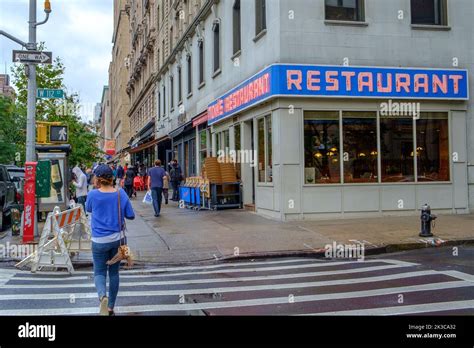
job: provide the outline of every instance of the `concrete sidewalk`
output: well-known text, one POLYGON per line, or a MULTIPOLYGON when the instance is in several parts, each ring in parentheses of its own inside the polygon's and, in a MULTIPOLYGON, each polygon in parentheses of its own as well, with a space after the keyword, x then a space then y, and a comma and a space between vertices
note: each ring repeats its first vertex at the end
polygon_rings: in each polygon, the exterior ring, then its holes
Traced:
MULTIPOLYGON (((428 246, 418 235, 421 221, 418 216, 369 218, 363 219, 346 219, 319 221, 280 222, 267 219, 254 213, 242 210, 200 211, 179 208, 175 202, 163 206, 161 216, 155 219, 152 206, 141 203, 144 193, 142 192, 132 201, 137 219, 127 222, 127 237, 135 259, 141 263, 154 262, 152 263, 175 264, 224 259, 235 257, 249 257, 279 255, 312 254, 322 251, 326 245, 334 242, 342 244, 353 244, 357 241, 364 243, 367 250, 371 249, 381 252, 402 250, 428 246)), ((435 236, 450 243, 474 242, 474 215, 443 215, 438 217, 434 231, 435 236)), ((11 237, 11 232, 0 234, 0 243, 21 244, 21 237, 11 237)), ((73 258, 74 263, 91 264, 91 253, 83 252, 73 258)))
MULTIPOLYGON (((419 236, 420 220, 418 216, 391 217, 321 221, 282 222, 269 220, 251 212, 240 210, 208 211, 196 211, 178 208, 175 202, 163 206, 161 216, 155 219, 152 207, 142 203, 142 194, 132 202, 138 219, 129 224, 129 242, 141 260, 168 263, 177 263, 201 261, 239 256, 256 256, 292 253, 308 253, 315 252, 334 242, 345 244, 354 244, 354 240, 363 242, 367 248, 383 248, 393 246, 394 250, 427 246, 419 236)), ((436 220, 435 237, 449 242, 474 241, 474 215, 442 215, 436 220)))

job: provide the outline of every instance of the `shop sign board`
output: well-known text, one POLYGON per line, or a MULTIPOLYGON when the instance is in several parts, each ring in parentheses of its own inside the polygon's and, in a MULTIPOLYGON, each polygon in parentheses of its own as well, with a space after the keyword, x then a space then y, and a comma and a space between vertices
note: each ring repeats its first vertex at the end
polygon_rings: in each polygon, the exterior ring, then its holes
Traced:
POLYGON ((274 64, 264 69, 228 92, 208 105, 208 124, 211 125, 268 99, 280 96, 284 97, 353 98, 396 99, 469 100, 468 71, 460 69, 403 68, 312 65, 296 65, 274 64))

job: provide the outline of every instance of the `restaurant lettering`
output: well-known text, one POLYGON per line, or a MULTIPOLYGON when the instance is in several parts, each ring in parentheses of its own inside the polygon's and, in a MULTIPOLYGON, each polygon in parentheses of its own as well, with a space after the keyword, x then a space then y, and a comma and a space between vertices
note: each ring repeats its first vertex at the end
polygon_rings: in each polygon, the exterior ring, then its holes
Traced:
POLYGON ((209 121, 210 125, 233 115, 272 97, 283 97, 287 96, 328 98, 328 97, 351 98, 400 99, 469 100, 468 75, 467 70, 459 69, 396 68, 378 67, 358 67, 314 65, 295 65, 275 64, 268 67, 211 103, 208 107, 209 121))

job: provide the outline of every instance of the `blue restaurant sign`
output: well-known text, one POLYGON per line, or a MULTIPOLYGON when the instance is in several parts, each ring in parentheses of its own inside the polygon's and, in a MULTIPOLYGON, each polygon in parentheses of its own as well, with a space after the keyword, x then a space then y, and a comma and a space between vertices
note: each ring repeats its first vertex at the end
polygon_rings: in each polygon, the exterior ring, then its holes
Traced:
POLYGON ((395 99, 469 100, 468 77, 468 70, 451 69, 403 68, 330 66, 322 65, 292 65, 274 64, 264 69, 208 105, 208 124, 211 125, 268 99, 280 96, 287 97, 315 97, 395 99))

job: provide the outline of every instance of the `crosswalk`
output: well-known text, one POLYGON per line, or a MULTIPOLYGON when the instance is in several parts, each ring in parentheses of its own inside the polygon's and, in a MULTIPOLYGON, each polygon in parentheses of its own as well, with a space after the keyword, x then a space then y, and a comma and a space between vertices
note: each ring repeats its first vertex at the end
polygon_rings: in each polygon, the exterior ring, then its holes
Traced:
MULTIPOLYGON (((385 315, 474 313, 474 276, 453 270, 439 271, 426 269, 415 263, 388 259, 373 259, 362 261, 331 261, 303 258, 290 258, 176 267, 163 267, 120 271, 120 288, 116 311, 118 315, 346 315, 385 315)), ((63 273, 43 272, 36 274, 8 269, 0 269, 0 315, 95 315, 98 311, 98 301, 94 286, 92 271, 79 271, 70 276, 63 273)))

